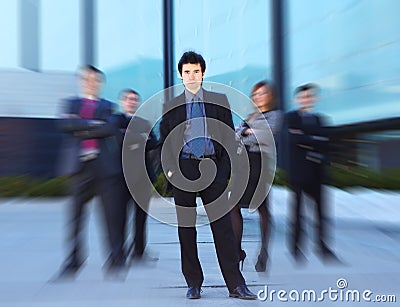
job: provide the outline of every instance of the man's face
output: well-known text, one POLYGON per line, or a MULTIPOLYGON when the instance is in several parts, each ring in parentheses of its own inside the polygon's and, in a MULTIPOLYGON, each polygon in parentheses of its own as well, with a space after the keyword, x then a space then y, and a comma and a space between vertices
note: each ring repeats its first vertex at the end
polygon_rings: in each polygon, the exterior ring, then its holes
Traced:
POLYGON ((123 97, 121 101, 121 104, 124 112, 130 114, 134 114, 136 111, 140 101, 139 96, 133 93, 126 93, 123 97))
POLYGON ((195 93, 200 89, 202 80, 204 75, 202 71, 200 63, 194 64, 189 63, 187 64, 183 64, 182 69, 182 73, 180 76, 182 79, 184 85, 185 85, 186 89, 193 93, 195 93))
POLYGON ((101 75, 96 72, 88 70, 87 71, 83 71, 81 77, 81 84, 83 92, 85 96, 94 97, 99 97, 101 87, 102 83, 102 79, 101 75))
POLYGON ((316 98, 317 98, 315 93, 314 90, 310 89, 311 90, 302 91, 298 93, 296 97, 296 101, 299 105, 301 110, 304 111, 311 111, 316 100, 316 98))
POLYGON ((268 86, 263 86, 253 92, 252 94, 252 98, 254 103, 257 107, 258 108, 262 110, 268 107, 270 107, 272 99, 272 93, 268 86))

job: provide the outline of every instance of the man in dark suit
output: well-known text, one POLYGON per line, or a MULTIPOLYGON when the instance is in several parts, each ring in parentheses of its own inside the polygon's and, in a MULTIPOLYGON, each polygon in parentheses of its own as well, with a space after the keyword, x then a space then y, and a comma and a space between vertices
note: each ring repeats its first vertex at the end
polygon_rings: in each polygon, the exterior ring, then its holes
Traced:
POLYGON ((133 221, 133 240, 129 247, 127 255, 133 261, 140 260, 156 260, 148 256, 144 259, 145 241, 145 232, 147 216, 152 189, 152 184, 156 178, 152 164, 149 157, 149 151, 154 149, 158 146, 158 141, 149 122, 143 118, 136 115, 136 111, 139 105, 140 99, 139 93, 129 88, 121 91, 120 96, 120 102, 122 109, 121 113, 113 115, 109 122, 119 130, 119 141, 121 152, 119 156, 121 181, 119 195, 122 206, 118 206, 123 210, 115 216, 116 223, 123 236, 125 234, 126 218, 128 209, 127 205, 131 203, 135 213, 133 221), (121 169, 123 161, 124 167, 121 169))
POLYGON ((288 158, 288 177, 290 186, 294 194, 293 207, 293 225, 290 244, 292 254, 296 261, 301 261, 305 259, 304 255, 301 250, 303 228, 302 209, 302 198, 304 193, 310 196, 315 203, 316 220, 317 228, 319 252, 322 257, 327 260, 333 259, 336 257, 327 245, 326 208, 322 195, 322 183, 324 176, 324 168, 327 157, 327 146, 329 140, 325 131, 322 117, 312 112, 313 106, 316 100, 317 90, 317 86, 313 84, 305 84, 295 89, 295 99, 299 106, 298 110, 290 112, 286 114, 285 125, 287 132, 288 146, 287 150, 288 158))
POLYGON ((107 248, 109 256, 106 264, 107 268, 122 265, 122 255, 120 254, 124 239, 119 236, 112 219, 116 194, 114 187, 117 182, 118 164, 115 156, 118 152, 118 146, 114 128, 106 123, 113 111, 113 103, 99 97, 100 89, 104 79, 104 74, 94 66, 88 65, 82 68, 80 72, 82 91, 82 96, 69 98, 65 100, 66 105, 63 117, 60 121, 61 129, 67 134, 69 145, 64 153, 64 174, 71 175, 72 191, 72 202, 69 207, 68 244, 68 255, 62 267, 59 277, 74 277, 86 258, 83 251, 83 236, 82 231, 86 222, 85 215, 88 201, 96 194, 100 196, 100 203, 104 219, 105 231, 107 238, 107 248))
POLYGON ((227 185, 230 174, 230 161, 227 151, 233 146, 235 136, 230 108, 226 95, 208 91, 202 88, 202 82, 206 66, 204 59, 200 54, 191 51, 184 53, 178 64, 178 71, 185 87, 184 92, 164 105, 163 116, 160 125, 161 159, 164 172, 167 178, 172 185, 178 221, 178 233, 181 250, 181 263, 182 271, 188 286, 187 299, 200 299, 201 288, 204 278, 202 269, 198 258, 196 224, 196 195, 199 194, 209 219, 217 255, 222 274, 229 291, 229 296, 244 299, 256 299, 255 295, 247 288, 243 277, 239 270, 237 246, 233 232, 227 194, 227 185))

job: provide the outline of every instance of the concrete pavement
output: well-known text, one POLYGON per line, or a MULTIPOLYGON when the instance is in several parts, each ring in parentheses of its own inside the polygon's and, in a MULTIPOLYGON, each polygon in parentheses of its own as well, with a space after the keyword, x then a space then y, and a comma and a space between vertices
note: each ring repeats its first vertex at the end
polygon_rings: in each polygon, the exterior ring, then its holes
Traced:
MULTIPOLYGON (((148 251, 150 255, 159 257, 159 261, 135 264, 131 267, 125 281, 106 280, 102 271, 104 259, 103 242, 96 201, 92 201, 89 219, 88 246, 89 258, 75 281, 56 283, 50 281, 59 268, 64 256, 65 214, 69 199, 0 199, 0 306, 221 306, 279 306, 292 305, 311 306, 315 304, 326 306, 364 306, 369 299, 369 304, 391 306, 400 302, 400 193, 367 190, 361 188, 348 192, 327 187, 327 194, 331 208, 332 221, 331 230, 332 245, 343 264, 325 264, 314 253, 312 242, 307 242, 306 254, 308 261, 302 266, 296 265, 288 253, 286 245, 286 229, 288 209, 288 190, 274 186, 272 193, 272 208, 274 220, 274 228, 271 245, 271 261, 267 273, 257 273, 254 269, 259 241, 258 218, 257 213, 252 214, 244 209, 244 248, 248 255, 244 263, 243 273, 250 289, 256 293, 260 291, 260 298, 266 300, 248 301, 229 298, 217 262, 209 225, 198 227, 199 254, 205 277, 201 300, 189 300, 185 299, 186 285, 180 270, 180 253, 176 227, 161 223, 150 217, 148 227, 148 251), (379 301, 396 299, 396 303, 379 301)), ((156 207, 159 200, 155 198, 152 203, 156 207)), ((312 226, 307 230, 313 235, 312 226)))

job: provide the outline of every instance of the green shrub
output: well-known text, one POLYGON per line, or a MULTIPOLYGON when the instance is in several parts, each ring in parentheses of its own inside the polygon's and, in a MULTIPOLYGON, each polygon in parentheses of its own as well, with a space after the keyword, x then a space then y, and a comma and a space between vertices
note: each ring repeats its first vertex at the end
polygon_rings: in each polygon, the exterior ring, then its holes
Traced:
POLYGON ((67 178, 63 177, 59 177, 45 181, 39 181, 27 191, 27 196, 48 196, 46 197, 55 196, 63 196, 68 195, 67 180, 67 178))
POLYGON ((276 168, 275 174, 273 182, 274 185, 284 186, 288 186, 287 181, 287 176, 286 172, 282 169, 278 168, 276 168))
POLYGON ((67 177, 59 177, 52 179, 43 179, 37 178, 27 175, 19 175, 15 176, 4 177, 0 178, 0 197, 20 197, 43 196, 47 197, 58 196, 64 196, 68 194, 67 183, 67 177))
POLYGON ((387 169, 380 172, 365 168, 357 167, 352 167, 332 166, 328 168, 328 175, 327 184, 340 188, 344 188, 357 186, 361 186, 367 188, 373 189, 377 189, 400 190, 400 169, 392 168, 394 169, 387 169))
MULTIPOLYGON (((361 186, 366 188, 375 189, 400 190, 400 168, 386 169, 380 172, 366 168, 356 167, 347 167, 340 165, 333 165, 328 167, 327 168, 325 181, 324 179, 324 184, 330 185, 342 189, 358 186, 361 186)), ((273 184, 277 185, 288 186, 287 181, 287 175, 284 170, 277 168, 276 171, 273 184)))
POLYGON ((171 197, 172 195, 172 191, 170 190, 166 191, 166 183, 167 183, 165 175, 162 171, 158 176, 156 181, 153 185, 158 194, 165 197, 171 197))
MULTIPOLYGON (((325 183, 342 189, 357 186, 361 186, 366 188, 375 189, 400 190, 400 168, 385 169, 381 172, 374 171, 370 169, 357 167, 346 167, 338 165, 334 165, 327 168, 327 178, 325 183)), ((45 179, 37 178, 27 175, 17 175, 19 176, 0 177, 0 197, 37 197, 42 196, 46 197, 65 196, 69 194, 67 181, 68 177, 58 177, 51 179, 45 179)), ((168 197, 172 197, 172 190, 166 191, 165 187, 166 183, 166 179, 164 174, 160 173, 154 185, 155 190, 160 196, 168 197)), ((287 186, 287 177, 284 170, 277 168, 274 180, 275 185, 287 186)))
POLYGON ((5 177, 0 178, 0 196, 5 197, 9 197, 24 196, 24 194, 29 187, 28 185, 28 181, 25 175, 21 175, 17 176, 5 177))

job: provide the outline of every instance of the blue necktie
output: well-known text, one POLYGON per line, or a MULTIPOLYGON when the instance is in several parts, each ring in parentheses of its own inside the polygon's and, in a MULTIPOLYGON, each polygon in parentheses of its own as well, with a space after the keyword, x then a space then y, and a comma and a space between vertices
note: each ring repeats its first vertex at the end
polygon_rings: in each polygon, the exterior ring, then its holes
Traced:
POLYGON ((188 144, 188 145, 192 152, 196 157, 200 157, 204 154, 205 150, 205 129, 203 113, 200 105, 198 100, 194 96, 192 105, 191 124, 191 139, 188 144))

